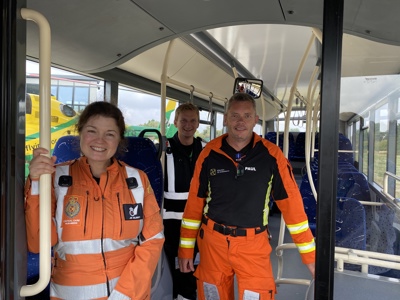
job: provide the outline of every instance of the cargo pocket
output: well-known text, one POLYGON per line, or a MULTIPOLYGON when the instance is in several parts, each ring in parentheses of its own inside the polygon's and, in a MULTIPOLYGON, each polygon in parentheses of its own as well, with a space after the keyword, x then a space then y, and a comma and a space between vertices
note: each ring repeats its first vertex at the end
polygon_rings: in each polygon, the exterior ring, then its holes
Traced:
POLYGON ((198 287, 201 289, 198 292, 200 297, 198 298, 200 299, 204 297, 205 300, 218 300, 222 299, 219 293, 218 287, 220 287, 223 280, 223 273, 214 271, 204 270, 199 266, 198 266, 194 274, 194 275, 198 280, 198 287))
POLYGON ((273 277, 269 277, 267 278, 254 278, 245 282, 242 281, 242 286, 244 287, 243 292, 243 297, 239 300, 251 300, 255 299, 262 300, 273 300, 276 293, 276 286, 273 277))

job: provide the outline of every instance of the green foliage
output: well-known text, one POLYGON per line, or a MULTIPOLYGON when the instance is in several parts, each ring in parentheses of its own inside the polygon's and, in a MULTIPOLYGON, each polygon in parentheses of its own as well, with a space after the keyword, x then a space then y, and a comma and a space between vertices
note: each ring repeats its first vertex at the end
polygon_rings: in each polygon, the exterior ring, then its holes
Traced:
POLYGON ((159 128, 160 126, 160 122, 153 119, 143 124, 138 125, 141 126, 155 128, 159 128))

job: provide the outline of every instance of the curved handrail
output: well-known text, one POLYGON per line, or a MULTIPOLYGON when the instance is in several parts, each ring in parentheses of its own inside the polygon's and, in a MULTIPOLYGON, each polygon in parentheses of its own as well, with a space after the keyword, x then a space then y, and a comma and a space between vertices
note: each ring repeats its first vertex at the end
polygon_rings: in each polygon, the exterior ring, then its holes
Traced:
POLYGON ((396 198, 389 194, 388 189, 388 182, 389 176, 397 181, 400 181, 400 176, 397 175, 387 171, 384 174, 384 179, 382 193, 386 196, 398 207, 400 206, 400 204, 396 199, 396 198))
MULTIPOLYGON (((290 92, 289 101, 286 112, 288 117, 289 117, 291 113, 292 105, 300 76, 312 45, 316 37, 313 31, 300 63, 294 80, 290 92)), ((309 282, 303 280, 291 279, 282 279, 283 267, 283 259, 278 259, 278 269, 277 276, 275 280, 276 282, 285 283, 290 283, 288 282, 299 284, 308 284, 309 282)), ((285 227, 285 222, 281 215, 280 230, 279 228, 278 244, 276 252, 278 257, 282 256, 282 251, 286 248, 284 247, 285 227)), ((286 118, 284 130, 283 150, 285 157, 288 157, 288 142, 289 122, 290 122, 289 118, 286 118)))
MULTIPOLYGON (((22 8, 21 15, 23 19, 33 21, 38 25, 39 31, 39 80, 40 110, 40 146, 48 150, 50 155, 50 123, 51 117, 50 92, 51 74, 50 70, 51 66, 51 33, 49 23, 43 15, 33 10, 22 8)), ((22 286, 20 290, 20 296, 24 297, 38 294, 46 288, 50 280, 51 264, 51 174, 45 174, 40 177, 40 209, 39 207, 40 219, 39 224, 40 228, 39 239, 40 237, 39 272, 39 279, 35 284, 22 286)))

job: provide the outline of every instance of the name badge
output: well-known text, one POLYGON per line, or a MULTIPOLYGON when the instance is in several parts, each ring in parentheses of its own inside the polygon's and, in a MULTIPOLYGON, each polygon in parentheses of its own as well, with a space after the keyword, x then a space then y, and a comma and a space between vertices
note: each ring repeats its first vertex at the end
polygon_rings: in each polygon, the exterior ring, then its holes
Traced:
POLYGON ((123 204, 123 207, 125 220, 136 220, 143 219, 143 211, 142 204, 140 203, 138 204, 123 204))

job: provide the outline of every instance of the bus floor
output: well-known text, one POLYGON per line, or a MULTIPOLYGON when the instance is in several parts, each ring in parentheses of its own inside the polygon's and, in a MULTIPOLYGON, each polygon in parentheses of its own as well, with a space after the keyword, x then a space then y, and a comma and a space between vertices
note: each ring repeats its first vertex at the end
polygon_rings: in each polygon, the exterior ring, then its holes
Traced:
MULTIPOLYGON (((300 255, 297 249, 291 249, 283 251, 283 269, 282 278, 291 278, 311 280, 311 274, 305 265, 301 261, 300 255)), ((275 211, 269 218, 268 228, 272 236, 271 243, 273 251, 271 254, 271 258, 275 279, 278 272, 278 258, 275 251, 278 244, 279 232, 281 217, 280 212, 275 211)), ((279 284, 277 287, 277 293, 275 297, 276 300, 304 300, 308 286, 293 284, 279 284)), ((284 243, 292 243, 292 239, 286 227, 285 229, 285 234, 284 243)))

